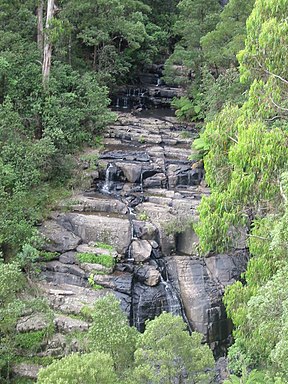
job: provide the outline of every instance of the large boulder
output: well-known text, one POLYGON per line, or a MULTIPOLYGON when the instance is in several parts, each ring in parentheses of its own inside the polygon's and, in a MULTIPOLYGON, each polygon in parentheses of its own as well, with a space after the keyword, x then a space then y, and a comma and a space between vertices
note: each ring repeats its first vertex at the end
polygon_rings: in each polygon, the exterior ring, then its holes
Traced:
POLYGON ((145 265, 135 269, 135 276, 137 280, 149 286, 155 286, 159 283, 161 279, 161 275, 160 273, 155 266, 149 265, 145 265))
POLYGON ((61 315, 57 315, 54 320, 54 323, 58 332, 68 333, 72 332, 81 331, 87 331, 89 327, 88 323, 82 320, 73 318, 67 316, 61 315))
POLYGON ((225 342, 231 333, 231 323, 227 318, 224 306, 222 302, 223 291, 223 287, 209 275, 207 268, 203 259, 196 257, 175 255, 169 258, 169 269, 172 274, 172 278, 175 285, 178 285, 180 292, 182 301, 187 318, 193 329, 203 334, 207 343, 215 345, 225 342))
POLYGON ((243 250, 241 251, 236 251, 232 254, 220 254, 211 256, 204 259, 206 265, 209 273, 214 280, 218 281, 221 285, 225 286, 229 285, 233 283, 240 278, 240 275, 246 270, 248 259, 248 252, 243 250))
POLYGON ((78 236, 86 243, 93 242, 101 242, 113 245, 118 253, 125 254, 126 250, 127 250, 131 240, 131 225, 128 219, 118 217, 92 214, 88 215, 72 213, 67 213, 69 214, 62 215, 59 219, 62 225, 74 232, 78 236))
POLYGON ((40 232, 43 236, 45 240, 45 243, 43 247, 45 251, 56 252, 61 252, 61 253, 72 250, 76 249, 78 245, 81 241, 81 238, 74 233, 66 229, 53 220, 49 220, 44 222, 40 228, 40 232))
POLYGON ((142 240, 136 239, 138 240, 133 240, 130 247, 130 255, 135 261, 136 262, 142 262, 146 261, 150 258, 152 250, 152 247, 148 240, 142 240))
POLYGON ((49 323, 49 322, 45 317, 43 314, 39 313, 33 314, 21 317, 18 321, 16 327, 17 332, 22 332, 39 331, 44 329, 48 327, 49 323))

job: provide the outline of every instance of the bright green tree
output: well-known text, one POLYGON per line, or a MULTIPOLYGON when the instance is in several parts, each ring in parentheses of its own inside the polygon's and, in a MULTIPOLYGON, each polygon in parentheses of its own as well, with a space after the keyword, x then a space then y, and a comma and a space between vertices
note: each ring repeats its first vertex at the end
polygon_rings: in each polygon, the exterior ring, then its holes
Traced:
POLYGON ((212 353, 207 345, 201 345, 202 335, 195 332, 190 336, 181 317, 173 315, 169 313, 162 313, 160 316, 147 323, 145 331, 141 336, 137 344, 137 349, 135 353, 135 368, 133 378, 134 382, 139 383, 151 383, 155 384, 159 383, 175 383, 175 381, 182 383, 209 383, 213 374, 208 369, 213 367, 214 361, 212 353))
POLYGON ((112 357, 114 366, 117 373, 121 375, 133 365, 133 357, 136 346, 136 341, 139 335, 137 331, 134 327, 130 327, 126 316, 120 307, 119 302, 114 295, 110 294, 101 299, 96 302, 91 314, 93 322, 89 329, 88 335, 89 341, 89 349, 98 351, 109 354, 112 357))
POLYGON ((114 371, 112 358, 108 355, 101 352, 95 352, 87 354, 73 354, 56 361, 44 369, 40 370, 38 377, 37 383, 42 384, 66 384, 97 383, 114 384, 119 383, 114 371))

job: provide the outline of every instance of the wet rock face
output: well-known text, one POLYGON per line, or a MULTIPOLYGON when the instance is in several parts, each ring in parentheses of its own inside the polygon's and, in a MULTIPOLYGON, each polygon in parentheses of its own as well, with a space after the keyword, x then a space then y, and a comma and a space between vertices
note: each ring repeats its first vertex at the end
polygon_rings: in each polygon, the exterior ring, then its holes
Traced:
MULTIPOLYGON (((46 280, 45 290, 53 308, 64 313, 79 313, 84 305, 92 306, 93 302, 109 292, 113 292, 121 300, 121 304, 132 324, 142 331, 147 319, 152 319, 164 311, 183 316, 191 328, 202 333, 217 356, 222 354, 230 340, 231 324, 227 318, 222 302, 224 287, 235 281, 246 268, 247 258, 243 238, 232 254, 215 255, 205 258, 198 255, 198 240, 192 228, 192 223, 198 220, 197 208, 203 195, 209 195, 209 190, 202 185, 204 172, 202 163, 188 160, 193 134, 191 127, 178 126, 173 119, 136 118, 129 114, 121 114, 116 124, 108 129, 105 135, 105 148, 99 159, 99 166, 92 176, 91 190, 77 196, 73 203, 69 204, 70 212, 54 215, 54 220, 45 223, 41 231, 47 233, 53 232, 53 248, 48 248, 51 240, 45 248, 59 252, 59 258, 42 265, 42 275, 46 280), (103 265, 97 260, 113 257, 115 265, 103 265), (79 255, 90 255, 88 260, 79 261, 79 255), (113 246, 113 250, 107 248, 107 244, 113 246), (60 242, 64 235, 64 245, 60 242)), ((63 319, 57 323, 63 328, 81 325, 73 324, 67 325, 63 319)))

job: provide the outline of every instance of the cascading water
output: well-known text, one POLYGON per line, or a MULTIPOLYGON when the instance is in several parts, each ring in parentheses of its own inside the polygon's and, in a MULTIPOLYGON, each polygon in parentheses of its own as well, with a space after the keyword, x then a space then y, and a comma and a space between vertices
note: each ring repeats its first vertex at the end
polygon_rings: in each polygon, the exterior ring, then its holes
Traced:
POLYGON ((102 188, 102 193, 110 194, 111 192, 112 178, 112 174, 111 170, 114 168, 112 163, 110 163, 107 168, 106 171, 105 178, 105 182, 102 188))
POLYGON ((165 281, 162 276, 160 284, 163 284, 165 288, 166 294, 168 312, 174 314, 172 315, 177 315, 182 316, 182 307, 178 296, 170 281, 169 280, 165 281))

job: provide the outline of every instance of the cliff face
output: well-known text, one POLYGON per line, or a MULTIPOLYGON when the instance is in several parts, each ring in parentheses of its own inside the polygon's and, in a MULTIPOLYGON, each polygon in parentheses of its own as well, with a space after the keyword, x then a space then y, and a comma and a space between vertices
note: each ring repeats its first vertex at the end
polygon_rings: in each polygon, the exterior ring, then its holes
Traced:
POLYGON ((93 165, 91 188, 68 201, 42 226, 41 231, 48 241, 45 250, 57 253, 55 259, 42 265, 42 285, 53 309, 68 314, 79 314, 83 305, 92 305, 95 300, 112 291, 121 299, 122 307, 129 317, 132 324, 142 331, 147 319, 151 319, 165 311, 183 316, 192 330, 201 332, 216 354, 221 356, 230 340, 231 323, 226 316, 222 301, 224 287, 236 280, 245 269, 247 258, 245 249, 238 249, 231 255, 214 255, 206 258, 198 254, 196 236, 193 230, 193 222, 197 221, 197 208, 202 196, 210 193, 202 181, 204 172, 201 163, 187 160, 191 152, 190 146, 195 134, 191 126, 179 126, 173 118, 135 117, 128 113, 119 115, 117 123, 109 128, 105 135, 105 148, 93 165))

